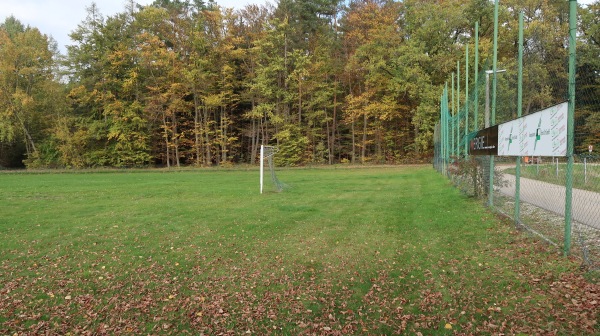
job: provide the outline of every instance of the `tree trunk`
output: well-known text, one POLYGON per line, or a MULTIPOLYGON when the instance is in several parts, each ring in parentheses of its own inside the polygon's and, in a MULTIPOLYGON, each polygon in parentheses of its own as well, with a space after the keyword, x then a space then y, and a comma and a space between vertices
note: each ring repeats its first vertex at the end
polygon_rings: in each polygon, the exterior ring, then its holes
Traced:
POLYGON ((26 126, 24 122, 19 116, 17 111, 15 109, 14 114, 14 115, 17 119, 18 120, 25 135, 26 141, 26 148, 28 157, 32 152, 37 154, 37 150, 33 139, 26 126))
POLYGON ((166 150, 166 159, 167 167, 170 168, 170 158, 171 160, 170 153, 170 144, 169 140, 168 127, 165 114, 163 111, 162 115, 163 127, 164 131, 164 135, 166 150))
MULTIPOLYGON (((252 118, 252 123, 250 137, 251 135, 251 142, 250 159, 250 163, 253 164, 256 162, 257 151, 258 145, 258 137, 259 133, 257 128, 258 126, 255 118, 252 118)), ((254 96, 251 101, 251 106, 253 112, 255 108, 255 103, 254 96)))
POLYGON ((417 140, 420 134, 419 127, 419 125, 415 124, 414 127, 415 136, 414 134, 415 143, 414 150, 416 155, 419 157, 420 157, 421 150, 420 149, 420 145, 416 143, 417 140))
POLYGON ((301 79, 299 75, 298 82, 298 88, 299 92, 298 101, 298 122, 299 126, 301 124, 302 116, 302 94, 301 79))
POLYGON ((331 137, 330 128, 330 124, 328 120, 326 123, 327 145, 327 149, 328 163, 329 164, 331 165, 332 161, 331 156, 332 158, 332 154, 330 150, 331 137))
POLYGON ((333 116, 331 134, 329 146, 329 164, 333 164, 333 159, 335 152, 336 129, 337 123, 337 79, 335 82, 333 106, 333 116))
POLYGON ((362 116, 364 116, 363 121, 363 132, 362 139, 361 158, 361 163, 364 164, 365 162, 366 157, 367 137, 367 118, 368 120, 366 113, 362 116))
POLYGON ((354 164, 356 160, 356 150, 355 131, 355 122, 356 121, 352 120, 351 127, 352 149, 351 162, 353 164, 354 164))
POLYGON ((227 124, 225 107, 223 105, 221 108, 220 124, 221 130, 221 162, 226 162, 227 160, 227 124))
POLYGON ((175 152, 174 151, 175 159, 175 160, 177 167, 180 167, 179 143, 177 120, 175 116, 173 118, 173 140, 175 152))
POLYGON ((382 159, 382 142, 383 134, 382 136, 383 131, 382 128, 384 128, 380 125, 378 125, 376 129, 377 130, 376 141, 376 152, 378 164, 382 159))
POLYGON ((202 147, 200 139, 200 108, 198 100, 198 96, 194 92, 194 139, 195 155, 196 157, 195 162, 197 166, 201 166, 201 147, 202 147))
POLYGON ((204 106, 204 117, 203 124, 204 122, 203 128, 205 136, 205 165, 210 166, 212 162, 211 151, 210 141, 209 128, 209 116, 208 107, 204 106))

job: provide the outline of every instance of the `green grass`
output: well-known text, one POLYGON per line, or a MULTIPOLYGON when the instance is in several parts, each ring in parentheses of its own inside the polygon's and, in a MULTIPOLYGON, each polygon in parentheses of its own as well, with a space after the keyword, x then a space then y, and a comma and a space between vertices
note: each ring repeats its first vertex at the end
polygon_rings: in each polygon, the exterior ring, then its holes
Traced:
POLYGON ((362 334, 539 333, 541 329, 570 335, 598 331, 596 310, 577 311, 565 297, 566 290, 570 298, 590 298, 590 289, 580 289, 585 282, 576 265, 542 243, 519 234, 479 205, 478 201, 465 197, 429 167, 386 167, 362 169, 293 169, 280 171, 277 176, 290 187, 281 193, 258 194, 257 171, 209 170, 21 174, 0 173, 0 282, 0 334, 27 333, 70 333, 235 334, 362 334), (560 286, 577 282, 576 291, 560 286))

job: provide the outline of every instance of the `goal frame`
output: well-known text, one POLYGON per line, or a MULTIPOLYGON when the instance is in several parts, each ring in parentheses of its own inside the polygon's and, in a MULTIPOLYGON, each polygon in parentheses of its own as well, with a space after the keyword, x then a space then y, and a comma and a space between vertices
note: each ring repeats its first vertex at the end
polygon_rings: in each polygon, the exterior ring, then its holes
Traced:
MULTIPOLYGON (((273 146, 265 145, 261 145, 260 150, 260 194, 263 194, 264 190, 264 180, 265 160, 272 160, 272 156, 277 152, 277 147, 273 146), (271 150, 267 153, 266 149, 270 149, 271 150)), ((275 181, 276 179, 274 171, 271 171, 271 177, 275 185, 278 185, 278 181, 275 181)), ((269 167, 269 169, 274 169, 274 167, 269 167)))

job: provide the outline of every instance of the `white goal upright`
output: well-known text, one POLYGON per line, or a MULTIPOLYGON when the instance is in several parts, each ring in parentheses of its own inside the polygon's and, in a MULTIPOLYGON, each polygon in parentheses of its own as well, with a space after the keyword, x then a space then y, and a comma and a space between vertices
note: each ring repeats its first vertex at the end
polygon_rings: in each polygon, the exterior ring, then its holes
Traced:
POLYGON ((260 152, 260 193, 262 194, 264 190, 266 190, 268 186, 272 186, 273 190, 279 192, 283 190, 283 185, 278 179, 275 173, 274 156, 277 152, 277 147, 271 146, 261 145, 260 152), (265 179, 265 160, 267 165, 270 178, 265 179))

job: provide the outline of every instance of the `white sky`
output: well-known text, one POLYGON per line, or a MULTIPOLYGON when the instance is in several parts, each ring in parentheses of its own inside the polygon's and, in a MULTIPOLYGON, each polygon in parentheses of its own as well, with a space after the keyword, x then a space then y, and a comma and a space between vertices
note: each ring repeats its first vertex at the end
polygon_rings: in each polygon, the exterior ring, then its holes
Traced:
MULTIPOLYGON (((90 6, 94 1, 105 18, 124 11, 126 0, 8 0, 0 0, 0 22, 3 22, 6 17, 13 15, 25 25, 29 25, 38 28, 42 34, 50 35, 57 41, 62 54, 66 50, 65 45, 72 44, 69 36, 70 32, 76 29, 78 24, 87 18, 86 7, 90 6)), ((258 4, 262 4, 273 1, 261 0, 216 0, 216 3, 223 7, 230 8, 242 8, 247 4, 253 3, 258 4)), ((151 4, 154 0, 135 0, 138 4, 145 5, 151 4)))
MULTIPOLYGON (((78 24, 86 19, 86 12, 85 8, 89 6, 93 0, 2 0, 0 7, 0 22, 3 22, 6 17, 13 15, 24 24, 36 27, 44 34, 51 35, 58 43, 60 51, 64 53, 66 49, 65 45, 71 44, 68 34, 76 28, 78 24)), ((95 1, 101 12, 105 17, 124 11, 126 0, 97 0, 95 1)), ((229 8, 242 8, 248 3, 263 4, 269 2, 274 4, 276 0, 215 0, 219 5, 229 8)), ((136 0, 137 3, 144 5, 150 4, 154 0, 136 0)), ((579 0, 578 4, 588 4, 598 0, 579 0)))

